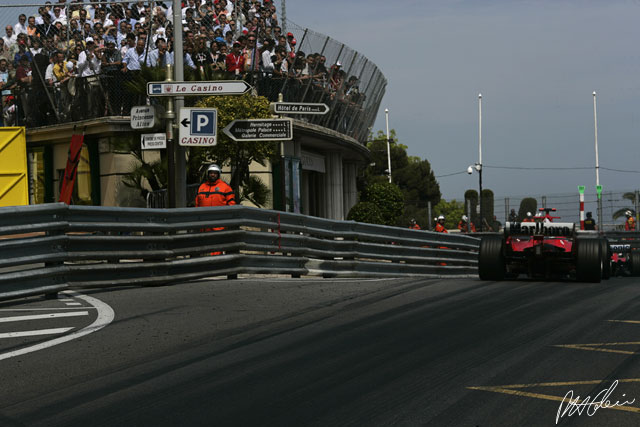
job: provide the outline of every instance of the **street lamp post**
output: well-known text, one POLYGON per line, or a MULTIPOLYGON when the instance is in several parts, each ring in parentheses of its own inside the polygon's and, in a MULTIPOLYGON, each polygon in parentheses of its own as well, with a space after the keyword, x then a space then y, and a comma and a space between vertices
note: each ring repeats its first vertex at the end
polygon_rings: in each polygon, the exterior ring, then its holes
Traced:
POLYGON ((479 153, 478 162, 474 165, 470 165, 467 169, 467 174, 472 174, 474 169, 478 172, 479 178, 479 191, 478 208, 478 212, 480 220, 477 229, 481 232, 483 228, 482 211, 482 102, 482 95, 480 94, 478 95, 479 103, 479 139, 478 137, 479 153))
POLYGON ((599 176, 599 164, 598 141, 597 121, 596 98, 596 93, 594 90, 593 95, 594 124, 595 153, 596 171, 596 181, 597 199, 598 221, 600 224, 600 229, 602 229, 603 225, 602 200, 601 195, 601 190, 599 176))
POLYGON ((389 121, 389 110, 385 108, 386 126, 386 140, 387 146, 388 168, 388 178, 390 184, 392 182, 391 169, 390 145, 389 121))
POLYGON ((480 94, 478 95, 479 105, 479 139, 478 137, 479 145, 479 152, 478 163, 476 166, 479 176, 479 212, 480 222, 478 230, 481 231, 483 230, 483 221, 482 212, 483 214, 482 205, 482 95, 480 94))

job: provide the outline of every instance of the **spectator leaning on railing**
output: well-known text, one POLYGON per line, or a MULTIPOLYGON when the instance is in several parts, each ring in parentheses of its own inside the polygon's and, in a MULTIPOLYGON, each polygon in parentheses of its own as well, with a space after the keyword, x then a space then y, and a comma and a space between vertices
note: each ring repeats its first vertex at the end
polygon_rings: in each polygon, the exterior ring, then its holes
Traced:
MULTIPOLYGON (((39 125, 52 114, 47 109, 54 105, 59 120, 76 120, 109 114, 127 115, 131 107, 147 101, 126 93, 125 82, 133 80, 143 66, 162 67, 174 63, 173 36, 176 29, 183 31, 185 67, 201 70, 226 71, 230 78, 246 79, 257 88, 258 92, 274 102, 282 91, 286 100, 331 103, 334 110, 330 126, 347 131, 351 118, 360 111, 365 98, 358 88, 358 77, 347 75, 338 61, 328 70, 325 55, 301 52, 295 34, 290 31, 284 35, 278 19, 276 7, 271 0, 237 1, 217 0, 187 0, 183 2, 180 22, 174 24, 171 2, 139 2, 124 4, 103 3, 92 5, 78 1, 68 3, 61 1, 39 7, 36 16, 21 14, 16 25, 4 27, 6 34, 0 41, 0 59, 5 58, 7 72, 16 74, 15 91, 19 121, 24 124, 26 117, 30 117, 30 125, 39 125), (41 99, 52 99, 47 102, 29 103, 30 90, 36 78, 46 91, 41 99), (43 78, 33 75, 30 64, 38 54, 45 55, 49 62, 41 61, 43 78), (29 107, 44 109, 30 115, 29 107)), ((7 94, 3 92, 3 108, 9 103, 7 94)))

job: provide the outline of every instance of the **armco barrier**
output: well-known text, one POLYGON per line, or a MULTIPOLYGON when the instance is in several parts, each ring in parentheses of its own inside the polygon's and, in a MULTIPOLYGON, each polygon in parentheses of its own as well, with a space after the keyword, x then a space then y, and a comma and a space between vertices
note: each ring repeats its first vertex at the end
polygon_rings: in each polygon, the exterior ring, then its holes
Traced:
POLYGON ((207 277, 253 273, 259 274, 316 275, 326 277, 463 276, 476 275, 479 239, 463 235, 453 235, 344 221, 335 221, 289 213, 238 206, 214 208, 150 209, 71 206, 55 204, 0 208, 0 300, 43 294, 54 294, 65 289, 133 285, 160 285, 207 277), (225 227, 217 232, 211 227, 225 227))

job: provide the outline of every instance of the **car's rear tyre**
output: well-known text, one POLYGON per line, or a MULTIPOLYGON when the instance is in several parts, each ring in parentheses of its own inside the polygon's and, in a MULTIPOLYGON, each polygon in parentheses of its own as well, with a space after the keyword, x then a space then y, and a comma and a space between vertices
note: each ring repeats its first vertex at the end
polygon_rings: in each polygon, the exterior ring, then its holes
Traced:
POLYGON ((602 267, 602 279, 608 280, 612 274, 612 267, 611 258, 612 254, 610 249, 609 242, 607 238, 600 239, 601 245, 602 267))
POLYGON ((629 254, 629 263, 630 261, 629 269, 632 276, 640 276, 640 252, 638 251, 631 251, 629 254))
POLYGON ((496 280, 494 281, 504 280, 505 276, 504 239, 500 236, 486 236, 481 240, 478 258, 478 269, 480 280, 496 280))
POLYGON ((576 239, 576 277, 579 282, 586 282, 598 283, 601 281, 602 271, 601 240, 593 238, 591 239, 576 239))

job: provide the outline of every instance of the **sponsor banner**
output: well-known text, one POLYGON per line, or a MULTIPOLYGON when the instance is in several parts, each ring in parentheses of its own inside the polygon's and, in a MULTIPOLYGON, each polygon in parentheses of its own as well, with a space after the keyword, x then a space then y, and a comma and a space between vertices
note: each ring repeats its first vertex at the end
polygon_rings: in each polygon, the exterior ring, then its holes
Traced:
POLYGON ((552 236, 573 236, 576 224, 567 222, 566 223, 560 222, 553 223, 551 222, 506 222, 504 230, 505 235, 520 235, 531 236, 535 235, 552 236))
POLYGON ((77 174, 77 170, 84 139, 84 134, 79 134, 81 135, 73 134, 71 141, 68 155, 68 159, 63 178, 63 181, 59 201, 70 205, 77 174))

